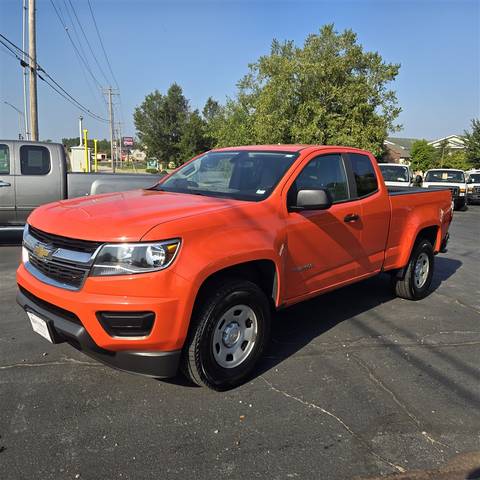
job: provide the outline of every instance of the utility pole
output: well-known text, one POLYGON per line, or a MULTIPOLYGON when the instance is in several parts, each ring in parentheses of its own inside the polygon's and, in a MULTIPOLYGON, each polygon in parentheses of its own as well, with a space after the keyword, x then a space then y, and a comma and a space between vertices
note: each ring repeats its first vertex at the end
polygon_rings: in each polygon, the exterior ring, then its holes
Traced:
POLYGON ((23 130, 22 125, 22 118, 23 114, 20 110, 10 103, 6 101, 4 101, 5 104, 9 106, 13 109, 18 113, 19 127, 19 136, 18 134, 19 140, 22 140, 23 139, 22 130, 23 130))
POLYGON ((30 139, 29 128, 28 110, 27 101, 27 76, 28 74, 26 64, 26 57, 25 53, 26 49, 26 35, 27 13, 27 9, 26 0, 23 0, 22 5, 22 48, 23 74, 23 104, 24 112, 25 136, 28 141, 30 139))
POLYGON ((115 174, 116 165, 114 153, 114 114, 113 109, 112 98, 115 94, 111 86, 106 89, 105 93, 106 93, 108 97, 109 115, 110 130, 111 152, 112 170, 115 174))
POLYGON ((38 113, 37 108, 38 104, 37 97, 37 73, 36 50, 36 24, 35 26, 36 18, 36 0, 28 0, 29 2, 28 12, 29 28, 29 45, 30 67, 30 116, 31 136, 31 140, 38 141, 39 137, 38 126, 38 113))

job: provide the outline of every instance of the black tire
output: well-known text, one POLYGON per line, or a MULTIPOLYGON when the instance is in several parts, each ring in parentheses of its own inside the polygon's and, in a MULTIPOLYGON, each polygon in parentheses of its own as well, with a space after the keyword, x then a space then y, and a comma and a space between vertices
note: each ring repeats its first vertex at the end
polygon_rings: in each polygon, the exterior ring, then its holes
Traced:
POLYGON ((197 307, 192 317, 189 333, 182 353, 181 369, 185 376, 199 386, 205 386, 213 390, 222 391, 236 387, 244 382, 263 352, 269 338, 271 310, 268 299, 261 289, 254 283, 240 279, 224 279, 211 285, 197 307), (214 354, 214 348, 219 347, 215 342, 215 331, 225 327, 218 325, 224 315, 237 305, 249 307, 254 313, 256 324, 256 336, 247 357, 237 366, 228 369, 219 364, 214 354))
POLYGON ((457 210, 466 210, 466 206, 467 204, 465 199, 459 199, 454 202, 454 209, 457 210))
POLYGON ((399 278, 395 275, 393 276, 394 288, 396 295, 399 297, 410 300, 420 300, 428 295, 432 281, 434 269, 434 254, 432 245, 427 239, 422 239, 415 244, 409 261, 405 269, 403 277, 399 278), (428 258, 428 273, 423 283, 419 285, 416 280, 416 274, 415 269, 417 262, 422 255, 422 261, 424 258, 428 258))

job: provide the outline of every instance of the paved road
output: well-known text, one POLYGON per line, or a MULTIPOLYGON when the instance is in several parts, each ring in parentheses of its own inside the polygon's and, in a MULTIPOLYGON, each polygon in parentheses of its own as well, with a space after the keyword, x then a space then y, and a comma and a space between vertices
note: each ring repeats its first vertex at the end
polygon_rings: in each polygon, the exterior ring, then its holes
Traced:
POLYGON ((216 478, 331 479, 372 478, 402 472, 396 479, 475 478, 480 475, 480 321, 479 262, 480 206, 455 214, 449 253, 436 257, 435 291, 426 299, 415 303, 393 298, 386 275, 332 293, 277 314, 271 347, 251 382, 229 393, 216 393, 175 382, 161 382, 119 372, 100 365, 65 344, 54 347, 32 332, 23 313, 15 303, 14 270, 20 256, 20 247, 0 246, 0 479, 87 479, 216 478))

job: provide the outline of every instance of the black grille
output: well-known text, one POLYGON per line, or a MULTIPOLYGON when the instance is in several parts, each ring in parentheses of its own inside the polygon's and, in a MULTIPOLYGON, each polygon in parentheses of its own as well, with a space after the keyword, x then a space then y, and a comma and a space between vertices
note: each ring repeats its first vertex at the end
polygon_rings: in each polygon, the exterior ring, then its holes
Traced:
POLYGON ((473 191, 476 193, 480 193, 480 188, 479 186, 475 186, 477 187, 474 187, 473 191))
POLYGON ((457 187, 449 187, 452 193, 453 198, 454 197, 457 197, 459 194, 459 188, 457 187))
POLYGON ((103 243, 98 242, 75 239, 52 234, 39 230, 29 225, 29 233, 36 239, 43 243, 51 245, 55 248, 60 248, 72 250, 89 253, 93 253, 103 243))
POLYGON ((88 273, 87 269, 76 267, 63 263, 51 260, 40 260, 30 253, 29 259, 29 263, 46 276, 58 282, 77 288, 81 287, 85 278, 88 273))

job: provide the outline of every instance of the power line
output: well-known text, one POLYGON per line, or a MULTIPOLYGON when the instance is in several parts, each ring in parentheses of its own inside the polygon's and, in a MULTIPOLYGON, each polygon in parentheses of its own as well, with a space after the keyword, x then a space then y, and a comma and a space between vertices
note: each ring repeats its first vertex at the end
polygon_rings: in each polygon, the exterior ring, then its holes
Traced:
MULTIPOLYGON (((73 31, 83 58, 81 60, 77 54, 77 56, 84 64, 88 64, 88 58, 83 48, 82 43, 73 19, 67 6, 66 0, 63 0, 65 10, 70 20, 70 22, 73 28, 73 31)), ((93 89, 84 69, 80 68, 84 77, 91 95, 95 98, 95 103, 101 108, 106 105, 99 106, 101 103, 105 101, 99 90, 95 88, 95 85, 93 85, 93 89), (97 102, 100 98, 100 103, 97 102)), ((63 21, 65 25, 68 24, 64 16, 63 21)), ((58 5, 59 12, 61 12, 61 7, 62 6, 58 5)))
POLYGON ((73 12, 81 31, 83 36, 92 56, 100 71, 107 83, 107 84, 110 83, 101 65, 98 60, 85 32, 83 27, 76 12, 75 8, 71 0, 67 0, 73 12))
MULTIPOLYGON (((106 122, 108 123, 108 120, 93 112, 83 105, 68 92, 42 67, 37 62, 37 72, 41 72, 45 75, 38 74, 38 77, 53 89, 58 94, 89 116, 99 121, 106 122)), ((19 54, 24 54, 27 59, 31 60, 31 56, 12 42, 6 37, 0 33, 0 43, 19 61, 21 66, 24 67, 33 68, 33 66, 28 62, 23 61, 19 54)))
POLYGON ((62 18, 53 0, 49 0, 56 14, 58 19, 63 27, 78 57, 84 65, 87 70, 90 74, 92 78, 99 88, 102 89, 102 86, 93 73, 87 61, 83 58, 78 49, 70 34, 68 28, 62 18))
POLYGON ((119 89, 118 83, 113 72, 112 68, 105 49, 95 17, 91 4, 90 0, 87 0, 89 8, 93 21, 98 38, 108 67, 113 80, 117 89, 119 89))

